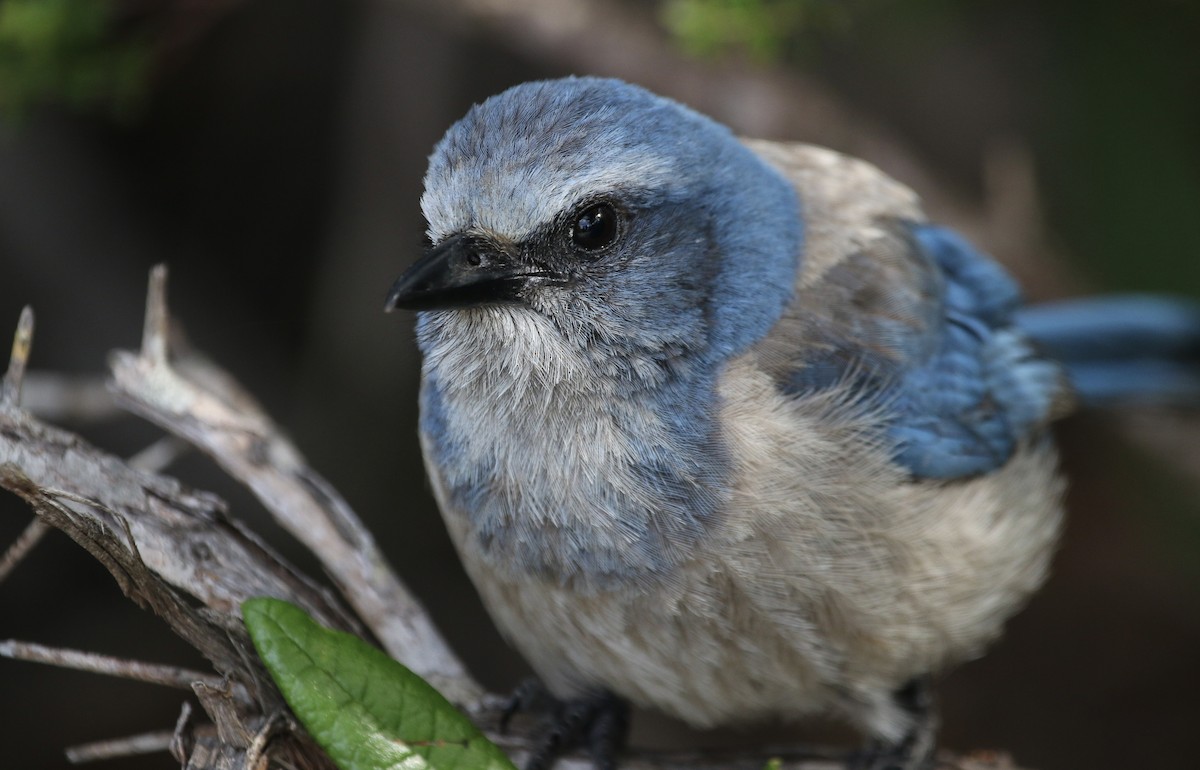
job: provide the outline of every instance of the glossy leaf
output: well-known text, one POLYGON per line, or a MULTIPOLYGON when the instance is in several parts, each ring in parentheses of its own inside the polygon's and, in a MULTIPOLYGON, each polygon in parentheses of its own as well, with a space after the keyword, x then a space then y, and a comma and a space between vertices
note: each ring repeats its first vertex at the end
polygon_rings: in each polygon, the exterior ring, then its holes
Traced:
POLYGON ((514 770, 512 763, 463 714, 416 674, 356 636, 322 627, 298 607, 276 599, 258 598, 243 602, 242 613, 256 648, 294 713, 341 770, 514 770))

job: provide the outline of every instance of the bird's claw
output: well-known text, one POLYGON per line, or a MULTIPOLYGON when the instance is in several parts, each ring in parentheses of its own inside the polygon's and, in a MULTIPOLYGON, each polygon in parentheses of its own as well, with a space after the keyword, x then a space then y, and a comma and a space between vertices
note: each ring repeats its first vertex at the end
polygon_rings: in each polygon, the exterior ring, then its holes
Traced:
POLYGON ((627 703, 610 693, 603 692, 567 701, 556 700, 537 680, 527 680, 516 689, 502 712, 499 726, 502 731, 506 730, 510 720, 518 711, 539 710, 546 712, 546 717, 534 740, 534 746, 525 764, 525 770, 548 770, 561 755, 575 747, 583 747, 591 756, 596 770, 616 770, 618 753, 623 746, 628 732, 629 710, 627 703))
POLYGON ((932 685, 929 677, 917 677, 894 694, 895 701, 913 718, 909 732, 897 743, 875 741, 857 755, 850 765, 854 770, 932 770, 935 765, 937 719, 932 698, 932 685))
POLYGON ((504 704, 499 717, 497 726, 500 734, 507 734, 512 718, 519 712, 548 711, 558 703, 544 686, 539 679, 531 677, 522 681, 513 691, 504 704))

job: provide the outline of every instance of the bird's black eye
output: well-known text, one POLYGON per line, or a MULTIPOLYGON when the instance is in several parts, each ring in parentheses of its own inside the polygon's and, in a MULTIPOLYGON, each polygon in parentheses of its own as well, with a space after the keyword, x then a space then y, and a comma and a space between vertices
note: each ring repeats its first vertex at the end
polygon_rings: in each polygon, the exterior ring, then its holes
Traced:
POLYGON ((618 214, 610 203, 598 203, 583 208, 576 216, 571 228, 571 240, 577 248, 587 251, 595 251, 605 248, 617 239, 619 227, 618 214))

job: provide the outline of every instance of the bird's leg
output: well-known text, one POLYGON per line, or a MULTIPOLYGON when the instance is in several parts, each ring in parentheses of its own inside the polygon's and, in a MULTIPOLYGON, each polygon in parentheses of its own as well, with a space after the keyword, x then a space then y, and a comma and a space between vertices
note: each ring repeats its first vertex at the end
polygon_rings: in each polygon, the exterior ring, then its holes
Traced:
POLYGON ((894 701, 910 718, 910 727, 903 737, 895 743, 874 741, 861 753, 857 762, 852 765, 857 770, 933 770, 938 721, 932 695, 932 684, 929 676, 916 677, 893 694, 894 701))
POLYGON ((541 681, 535 677, 531 677, 524 680, 515 688, 505 704, 498 721, 498 729, 501 734, 506 734, 512 718, 520 712, 548 712, 557 705, 557 701, 549 692, 541 681))
POLYGON ((587 733, 587 749, 597 770, 617 770, 617 754, 623 749, 628 736, 630 723, 630 708, 627 702, 610 693, 604 693, 600 702, 594 705, 594 711, 591 723, 587 733))
POLYGON ((546 717, 534 741, 534 746, 525 764, 525 770, 549 770, 559 756, 577 746, 585 748, 591 756, 596 770, 616 770, 618 753, 623 746, 628 733, 629 719, 629 707, 623 700, 606 691, 566 701, 557 700, 536 680, 528 680, 519 686, 507 704, 501 717, 500 725, 502 732, 513 715, 519 711, 545 711, 546 717))

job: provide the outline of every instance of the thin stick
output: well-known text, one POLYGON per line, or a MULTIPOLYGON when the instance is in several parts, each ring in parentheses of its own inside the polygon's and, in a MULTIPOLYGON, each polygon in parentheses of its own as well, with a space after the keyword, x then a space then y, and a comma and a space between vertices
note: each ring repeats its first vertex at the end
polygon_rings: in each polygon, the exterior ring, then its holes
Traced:
POLYGON ((190 450, 190 445, 173 435, 168 435, 162 437, 129 458, 126 463, 134 469, 149 473, 160 473, 168 466, 190 450))
POLYGON ((22 408, 42 419, 60 423, 88 424, 112 420, 123 414, 107 389, 104 377, 91 375, 72 375, 31 369, 24 373, 21 401, 22 408))
POLYGON ((143 682, 168 686, 191 691, 193 683, 199 681, 221 690, 226 686, 221 678, 213 675, 180 667, 129 660, 90 652, 50 647, 34 643, 11 639, 0 641, 0 656, 113 676, 143 682))
POLYGON ((34 518, 26 528, 0 558, 0 583, 2 583, 15 568, 36 546, 51 528, 39 518, 34 518))
POLYGON ((34 326, 33 312, 31 306, 25 306, 22 310, 14 336, 9 365, 0 388, 0 406, 18 407, 20 400, 20 393, 31 348, 34 326))
POLYGON ((73 764, 81 764, 103 760, 168 751, 173 731, 156 731, 127 737, 110 739, 69 747, 64 752, 69 762, 73 764))
POLYGON ((156 364, 165 364, 167 360, 169 318, 166 301, 166 291, 167 269, 165 264, 158 264, 151 268, 147 297, 141 352, 147 360, 156 364))

